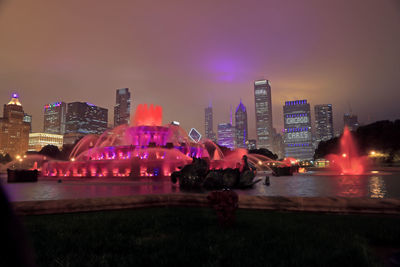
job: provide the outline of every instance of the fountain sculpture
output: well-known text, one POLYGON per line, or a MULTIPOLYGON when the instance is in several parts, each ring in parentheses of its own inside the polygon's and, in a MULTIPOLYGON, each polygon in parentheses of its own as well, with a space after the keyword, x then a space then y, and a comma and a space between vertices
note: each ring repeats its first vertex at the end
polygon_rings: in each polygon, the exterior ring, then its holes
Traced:
MULTIPOLYGON (((49 161, 42 165, 42 175, 54 177, 142 177, 169 176, 175 171, 192 162, 192 158, 201 158, 207 161, 210 169, 235 168, 236 164, 241 161, 243 155, 247 154, 247 150, 241 149, 233 151, 228 156, 224 155, 216 144, 206 138, 197 143, 192 141, 180 126, 172 124, 162 126, 162 107, 142 104, 137 107, 135 115, 131 118, 131 125, 122 125, 107 131, 100 136, 92 135, 87 135, 77 143, 70 155, 70 161, 49 161)), ((264 169, 269 169, 268 164, 276 164, 270 158, 260 155, 248 154, 248 161, 259 170, 264 169)))

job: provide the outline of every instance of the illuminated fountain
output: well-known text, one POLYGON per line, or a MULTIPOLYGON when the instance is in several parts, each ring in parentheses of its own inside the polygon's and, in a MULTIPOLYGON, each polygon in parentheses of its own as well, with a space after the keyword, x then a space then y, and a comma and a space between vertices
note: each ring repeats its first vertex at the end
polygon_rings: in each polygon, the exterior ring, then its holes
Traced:
POLYGON ((326 157, 330 162, 330 166, 334 171, 338 172, 343 175, 360 175, 365 173, 368 163, 367 156, 360 156, 356 145, 351 133, 347 127, 345 127, 342 137, 340 139, 340 150, 339 154, 331 154, 326 157))
MULTIPOLYGON (((186 132, 179 125, 170 124, 162 126, 162 107, 144 104, 138 106, 135 114, 131 120, 131 125, 121 125, 100 135, 87 135, 77 143, 70 155, 70 161, 49 161, 42 166, 42 175, 56 177, 139 177, 170 176, 172 172, 177 171, 181 167, 192 162, 192 158, 202 158, 208 161, 211 169, 235 168, 242 157, 247 151, 243 149, 236 150, 226 157, 216 144, 207 139, 195 142, 189 138, 186 132)), ((269 158, 264 156, 248 154, 249 163, 259 170, 269 169, 268 164, 276 164, 269 158)))

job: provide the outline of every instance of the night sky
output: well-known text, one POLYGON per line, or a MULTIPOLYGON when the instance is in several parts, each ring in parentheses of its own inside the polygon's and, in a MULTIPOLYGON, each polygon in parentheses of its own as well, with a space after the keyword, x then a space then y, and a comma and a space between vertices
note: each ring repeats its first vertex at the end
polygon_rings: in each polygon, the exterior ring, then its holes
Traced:
POLYGON ((17 91, 26 112, 33 115, 33 131, 42 131, 43 119, 43 104, 56 101, 87 101, 109 109, 111 124, 116 88, 129 87, 133 96, 134 110, 139 103, 153 103, 164 106, 164 124, 177 119, 185 129, 196 128, 204 133, 204 109, 211 100, 214 108, 214 130, 217 123, 229 121, 229 105, 236 107, 241 99, 248 109, 250 137, 255 138, 253 80, 263 78, 270 79, 272 87, 274 128, 281 129, 283 124, 282 107, 285 100, 307 99, 312 104, 333 103, 335 127, 342 126, 342 115, 351 108, 363 124, 378 120, 400 118, 399 98, 400 94, 400 1, 392 0, 272 1, 226 0, 178 1, 162 0, 158 1, 40 0, 0 0, 0 104, 8 102, 12 91, 17 91))

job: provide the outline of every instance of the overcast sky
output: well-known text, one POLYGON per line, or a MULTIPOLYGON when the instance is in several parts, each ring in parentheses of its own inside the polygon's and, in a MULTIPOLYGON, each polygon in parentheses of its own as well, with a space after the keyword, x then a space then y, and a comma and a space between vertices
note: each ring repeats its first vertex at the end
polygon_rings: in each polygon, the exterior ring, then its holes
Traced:
POLYGON ((181 1, 159 0, 127 1, 73 0, 64 1, 44 0, 0 0, 0 104, 8 102, 12 91, 18 92, 25 111, 33 116, 33 131, 43 131, 43 105, 56 101, 87 101, 109 109, 111 124, 116 88, 130 87, 135 108, 139 103, 151 103, 162 105, 164 113, 164 124, 177 119, 186 130, 195 127, 204 133, 204 109, 211 101, 214 108, 214 130, 217 123, 229 121, 229 105, 237 106, 241 98, 248 110, 250 137, 255 137, 253 80, 261 78, 270 79, 272 88, 274 128, 281 129, 283 124, 282 106, 285 100, 307 99, 312 105, 328 103, 333 104, 335 127, 342 127, 343 114, 351 108, 362 123, 385 119, 400 119, 400 0, 308 0, 244 1, 224 0, 181 1))

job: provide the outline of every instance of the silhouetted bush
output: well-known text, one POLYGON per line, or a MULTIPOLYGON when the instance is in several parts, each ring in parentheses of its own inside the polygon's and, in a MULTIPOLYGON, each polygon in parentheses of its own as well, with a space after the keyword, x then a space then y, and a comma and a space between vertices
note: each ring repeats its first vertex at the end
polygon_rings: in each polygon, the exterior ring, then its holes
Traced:
POLYGON ((255 149, 249 150, 249 153, 252 154, 257 154, 266 156, 274 160, 275 160, 279 157, 277 155, 273 153, 269 150, 264 148, 259 148, 261 149, 255 149))
POLYGON ((61 152, 57 146, 51 145, 45 145, 39 152, 39 154, 50 157, 55 159, 59 159, 61 156, 61 152))
POLYGON ((5 164, 12 161, 13 160, 11 156, 7 153, 6 155, 0 154, 0 163, 5 164))

